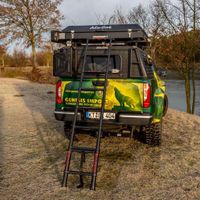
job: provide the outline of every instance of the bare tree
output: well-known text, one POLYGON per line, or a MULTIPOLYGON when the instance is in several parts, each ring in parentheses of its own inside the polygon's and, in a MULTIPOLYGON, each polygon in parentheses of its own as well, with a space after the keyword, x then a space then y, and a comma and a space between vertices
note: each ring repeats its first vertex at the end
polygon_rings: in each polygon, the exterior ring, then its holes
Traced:
POLYGON ((111 17, 105 14, 96 14, 97 24, 100 25, 105 25, 109 24, 109 18, 111 17))
POLYGON ((140 4, 137 6, 132 8, 129 12, 127 16, 128 22, 131 23, 138 23, 147 33, 150 39, 151 43, 151 47, 148 51, 154 61, 156 61, 156 49, 158 44, 156 43, 158 42, 157 37, 158 39, 161 35, 166 34, 165 31, 164 25, 165 23, 165 19, 163 18, 161 13, 157 6, 153 1, 150 6, 144 6, 141 4, 140 4))
POLYGON ((199 52, 199 31, 196 30, 199 24, 199 14, 200 10, 199 1, 195 0, 180 0, 176 3, 172 3, 171 1, 163 0, 156 0, 156 4, 162 14, 162 17, 165 18, 167 24, 166 29, 168 30, 168 34, 172 36, 177 39, 176 41, 172 40, 168 40, 174 43, 170 46, 174 46, 174 44, 179 44, 180 48, 179 49, 175 48, 170 48, 177 51, 171 52, 172 56, 175 55, 171 60, 175 61, 179 60, 179 64, 175 65, 173 68, 177 70, 181 74, 185 81, 185 87, 187 108, 187 112, 194 113, 195 109, 195 98, 196 94, 195 81, 195 75, 194 77, 196 63, 195 59, 199 52), (193 96, 191 93, 191 86, 190 79, 192 76, 192 80, 193 96), (176 56, 178 50, 183 57, 179 56, 176 56), (191 101, 192 98, 192 103, 191 101))
POLYGON ((141 25, 143 29, 147 31, 148 34, 150 32, 151 22, 151 14, 147 8, 142 6, 140 3, 137 7, 133 7, 129 12, 127 18, 128 18, 128 22, 131 23, 136 23, 140 24, 140 27, 141 25))
POLYGON ((188 6, 191 12, 190 19, 192 26, 192 41, 193 47, 191 53, 193 57, 192 70, 192 78, 193 96, 192 108, 192 112, 193 114, 195 110, 196 92, 195 75, 196 61, 197 53, 199 56, 199 51, 200 47, 199 42, 200 37, 199 36, 199 31, 198 31, 200 24, 200 1, 198 0, 185 0, 186 5, 188 6))
POLYGON ((128 23, 127 20, 127 19, 123 12, 121 7, 119 8, 117 8, 114 12, 114 13, 110 18, 109 16, 108 24, 114 23, 115 24, 124 24, 128 23))
POLYGON ((6 50, 7 52, 6 46, 2 45, 0 45, 0 66, 2 66, 1 70, 2 69, 3 72, 4 70, 5 64, 5 60, 6 50))
POLYGON ((27 47, 31 46, 32 52, 32 64, 35 69, 36 63, 36 48, 42 44, 44 38, 44 34, 48 32, 50 29, 54 29, 59 27, 62 16, 58 8, 62 0, 19 0, 15 1, 11 0, 0 0, 0 29, 1 37, 4 37, 10 44, 14 40, 22 40, 27 47))

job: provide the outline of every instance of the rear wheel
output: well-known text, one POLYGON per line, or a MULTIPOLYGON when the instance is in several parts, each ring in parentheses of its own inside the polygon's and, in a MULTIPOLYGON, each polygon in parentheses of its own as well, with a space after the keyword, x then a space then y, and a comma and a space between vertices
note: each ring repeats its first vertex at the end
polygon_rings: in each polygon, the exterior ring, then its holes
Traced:
POLYGON ((145 139, 145 143, 153 146, 159 146, 161 143, 162 127, 162 122, 159 123, 151 124, 147 126, 144 127, 144 133, 145 139))

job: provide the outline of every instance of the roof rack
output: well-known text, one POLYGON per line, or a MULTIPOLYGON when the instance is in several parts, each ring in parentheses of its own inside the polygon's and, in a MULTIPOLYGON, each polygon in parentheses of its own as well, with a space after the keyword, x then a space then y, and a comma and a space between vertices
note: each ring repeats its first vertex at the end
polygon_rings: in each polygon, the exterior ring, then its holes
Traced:
POLYGON ((144 30, 137 24, 122 24, 118 25, 101 25, 79 26, 69 26, 67 27, 61 31, 51 31, 51 41, 53 42, 66 44, 68 41, 72 41, 78 44, 84 43, 86 40, 90 40, 90 43, 100 43, 108 41, 109 41, 111 38, 113 42, 120 43, 125 43, 126 45, 147 46, 148 46, 149 42, 148 41, 148 37, 144 30))

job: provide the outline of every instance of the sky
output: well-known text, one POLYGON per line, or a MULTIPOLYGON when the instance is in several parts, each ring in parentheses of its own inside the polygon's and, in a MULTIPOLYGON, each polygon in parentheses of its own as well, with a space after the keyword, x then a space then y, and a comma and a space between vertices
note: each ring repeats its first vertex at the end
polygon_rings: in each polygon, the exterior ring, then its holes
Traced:
MULTIPOLYGON (((102 0, 63 0, 62 4, 59 7, 59 9, 64 16, 64 20, 62 22, 62 28, 64 28, 70 25, 88 25, 97 24, 97 16, 104 16, 104 15, 108 16, 108 17, 112 15, 117 8, 120 8, 125 15, 131 8, 140 4, 144 5, 148 5, 151 1, 151 0, 102 0)), ((14 43, 9 47, 8 51, 11 55, 16 46, 16 43, 14 43)), ((31 51, 30 48, 24 50, 28 53, 32 52, 31 51)))
POLYGON ((97 16, 101 15, 101 16, 105 15, 109 16, 113 14, 114 10, 121 7, 123 13, 127 13, 131 8, 138 5, 138 4, 147 5, 151 1, 149 0, 99 0, 63 0, 63 2, 60 8, 61 11, 64 16, 63 27, 70 25, 87 25, 96 24, 97 22, 97 16))

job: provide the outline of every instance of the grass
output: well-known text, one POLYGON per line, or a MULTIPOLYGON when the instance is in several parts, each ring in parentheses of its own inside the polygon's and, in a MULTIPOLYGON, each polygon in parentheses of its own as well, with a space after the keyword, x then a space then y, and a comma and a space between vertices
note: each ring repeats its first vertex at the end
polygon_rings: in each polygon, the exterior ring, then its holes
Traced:
MULTIPOLYGON (((37 177, 38 172, 43 177, 42 182, 51 185, 51 190, 56 186, 56 190, 44 192, 44 188, 41 190, 44 194, 40 197, 33 195, 39 199, 56 199, 54 198, 65 199, 71 195, 71 199, 91 199, 89 198, 98 199, 152 199, 194 199, 199 197, 200 193, 199 187, 200 173, 199 169, 200 163, 199 151, 194 151, 200 148, 192 145, 190 140, 194 137, 199 140, 199 132, 192 127, 189 123, 186 125, 187 131, 182 132, 182 126, 170 119, 170 115, 174 117, 173 111, 170 112, 164 123, 164 127, 163 144, 159 147, 150 147, 137 141, 127 138, 104 138, 102 141, 100 162, 97 183, 97 192, 89 192, 85 193, 89 187, 90 182, 90 178, 85 178, 85 189, 81 191, 74 189, 78 183, 78 177, 69 177, 69 189, 64 189, 59 186, 62 176, 64 153, 66 149, 66 142, 61 137, 55 136, 55 133, 46 127, 42 140, 47 144, 46 150, 44 153, 44 147, 39 140, 37 144, 29 145, 30 150, 22 160, 26 161, 22 164, 25 166, 29 163, 33 163, 29 167, 37 177), (56 168, 58 171, 58 177, 53 176, 56 168), (37 163, 39 167, 39 171, 33 168, 37 163), (168 130, 177 130, 173 133, 168 130)), ((94 144, 95 139, 88 136, 80 135, 78 145, 89 145, 94 144)), ((87 156, 85 168, 86 171, 91 169, 92 161, 93 156, 87 156)), ((72 167, 78 168, 79 164, 79 157, 76 153, 72 160, 72 167)), ((47 187, 44 185, 37 186, 37 181, 32 181, 29 179, 25 179, 26 182, 40 191, 38 187, 47 187)), ((18 184, 22 184, 22 180, 18 179, 18 184)), ((44 127, 45 124, 38 124, 39 126, 44 127)))
POLYGON ((44 83, 55 84, 57 79, 52 75, 52 69, 50 68, 44 68, 40 67, 33 71, 34 72, 28 71, 23 71, 23 67, 22 69, 19 69, 15 68, 6 70, 4 72, 0 72, 0 77, 12 78, 16 78, 27 79, 36 82, 40 83, 44 83))
POLYGON ((11 70, 5 71, 0 73, 0 77, 15 78, 23 77, 24 78, 28 76, 27 73, 25 73, 22 71, 18 69, 13 69, 15 70, 11 70))
MULTIPOLYGON (((159 147, 151 147, 136 140, 129 138, 111 137, 102 139, 100 160, 96 191, 89 191, 90 178, 85 178, 85 187, 81 190, 76 189, 78 182, 78 177, 70 176, 68 188, 62 188, 61 186, 66 148, 68 143, 63 134, 63 124, 55 120, 52 113, 52 106, 54 102, 54 94, 48 94, 46 93, 54 88, 49 85, 41 85, 19 80, 15 81, 12 87, 4 81, 5 86, 0 87, 1 98, 4 94, 6 100, 0 108, 0 113, 1 132, 3 136, 1 141, 3 154, 5 159, 3 163, 0 167, 0 199, 4 200, 11 199, 57 199, 61 200, 68 199, 82 200, 97 199, 121 199, 125 200, 134 199, 138 200, 149 199, 157 200, 180 199, 200 199, 200 117, 187 114, 170 109, 163 123, 163 132, 162 145, 159 147), (25 95, 17 98, 12 95, 20 93, 25 95)), ((95 144, 95 138, 85 135, 78 135, 78 140, 77 145, 88 146, 95 144)), ((91 170, 93 155, 87 155, 84 170, 91 170)), ((74 154, 72 161, 72 167, 79 168, 79 154, 74 154)))

